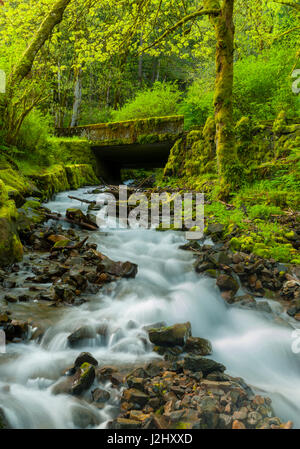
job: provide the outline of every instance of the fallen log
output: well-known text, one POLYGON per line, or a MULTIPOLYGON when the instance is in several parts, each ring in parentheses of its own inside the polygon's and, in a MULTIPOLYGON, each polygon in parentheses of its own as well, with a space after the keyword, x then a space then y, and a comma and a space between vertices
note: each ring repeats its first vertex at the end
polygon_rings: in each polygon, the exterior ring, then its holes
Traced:
POLYGON ((68 198, 76 200, 84 203, 91 204, 96 204, 96 201, 88 200, 80 198, 74 196, 68 195, 68 198))
POLYGON ((99 229, 97 225, 75 220, 73 220, 69 218, 63 217, 59 214, 46 214, 46 218, 51 219, 58 221, 64 221, 78 226, 86 230, 95 231, 99 229))

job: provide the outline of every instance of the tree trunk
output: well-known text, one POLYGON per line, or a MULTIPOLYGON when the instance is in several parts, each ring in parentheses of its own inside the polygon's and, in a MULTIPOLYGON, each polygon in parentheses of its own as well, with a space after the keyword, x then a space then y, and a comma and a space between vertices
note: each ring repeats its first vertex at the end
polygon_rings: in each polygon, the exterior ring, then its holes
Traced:
POLYGON ((10 76, 10 80, 9 84, 12 85, 21 81, 26 77, 31 70, 34 60, 36 56, 39 51, 43 46, 45 42, 49 37, 54 27, 62 21, 64 11, 70 2, 72 0, 57 0, 54 5, 47 15, 37 31, 34 36, 29 45, 23 54, 20 61, 18 62, 10 76))
MULTIPOLYGON (((234 54, 234 30, 233 16, 234 0, 222 0, 221 13, 216 16, 210 16, 210 21, 214 27, 217 42, 216 47, 216 76, 214 102, 216 129, 216 146, 218 169, 220 178, 221 194, 224 198, 240 184, 241 176, 241 166, 238 161, 234 138, 233 123, 233 106, 232 102, 233 88, 234 62, 233 58, 234 54)), ((211 0, 205 0, 204 4, 207 8, 212 7, 211 0)), ((220 6, 218 1, 212 6, 217 8, 220 6)))
POLYGON ((78 124, 80 110, 82 98, 82 79, 81 74, 82 76, 82 71, 83 70, 79 69, 76 72, 76 76, 74 90, 74 99, 72 117, 70 126, 73 127, 77 126, 78 124))

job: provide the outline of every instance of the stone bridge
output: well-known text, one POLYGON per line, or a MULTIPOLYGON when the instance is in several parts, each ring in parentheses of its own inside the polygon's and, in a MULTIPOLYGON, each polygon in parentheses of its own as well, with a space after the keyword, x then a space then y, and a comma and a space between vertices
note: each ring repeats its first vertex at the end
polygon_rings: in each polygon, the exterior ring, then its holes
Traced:
POLYGON ((120 183, 120 170, 123 168, 155 168, 164 167, 167 161, 171 149, 177 139, 182 135, 184 128, 184 116, 168 116, 118 122, 105 123, 67 128, 61 128, 57 129, 57 134, 61 137, 76 137, 89 144, 94 154, 96 161, 96 169, 97 175, 103 177, 107 182, 114 183, 120 183))

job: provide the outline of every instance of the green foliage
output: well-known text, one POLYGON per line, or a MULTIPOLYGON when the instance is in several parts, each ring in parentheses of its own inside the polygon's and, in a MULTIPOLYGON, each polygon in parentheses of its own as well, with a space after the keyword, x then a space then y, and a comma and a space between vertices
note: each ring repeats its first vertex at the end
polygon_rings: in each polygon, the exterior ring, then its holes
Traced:
POLYGON ((100 123, 104 123, 112 121, 112 109, 110 108, 104 108, 102 109, 94 107, 90 107, 87 103, 83 108, 80 115, 80 121, 79 125, 84 125, 100 123))
POLYGON ((56 162, 56 148, 49 139, 50 134, 54 131, 51 126, 51 118, 42 114, 38 109, 33 109, 29 115, 25 119, 21 127, 18 140, 18 146, 21 150, 20 160, 25 159, 41 166, 48 166, 56 162))
MULTIPOLYGON (((255 121, 273 119, 282 110, 286 110, 289 116, 297 116, 300 112, 300 102, 299 97, 292 92, 291 86, 292 82, 291 75, 291 68, 295 62, 295 56, 292 48, 277 47, 266 50, 257 55, 248 55, 236 60, 234 68, 234 90, 233 94, 234 116, 236 121, 240 120, 243 116, 250 116, 255 121)), ((185 116, 185 127, 188 129, 193 126, 198 125, 203 126, 208 116, 212 114, 213 108, 214 73, 210 78, 201 78, 197 79, 190 85, 182 102, 179 108, 179 112, 185 116)))
POLYGON ((132 100, 127 102, 120 110, 113 112, 113 120, 118 121, 127 120, 140 118, 155 117, 174 115, 178 114, 178 107, 179 101, 182 95, 177 86, 176 83, 164 82, 155 82, 151 88, 147 88, 137 93, 136 97, 132 100))
POLYGON ((209 84, 211 89, 208 88, 207 84, 200 80, 196 80, 188 89, 184 99, 180 105, 179 109, 179 113, 185 115, 185 128, 188 129, 194 126, 204 126, 206 121, 207 117, 213 114, 213 99, 214 95, 213 90, 213 80, 210 80, 209 84))
POLYGON ((248 214, 249 218, 254 219, 258 218, 259 219, 266 219, 270 218, 271 215, 282 215, 282 212, 280 208, 275 206, 269 206, 264 204, 258 205, 255 205, 248 209, 248 214))
POLYGON ((236 121, 246 115, 258 120, 265 119, 272 119, 282 110, 287 111, 289 116, 297 115, 299 112, 299 98, 292 92, 291 85, 291 68, 296 60, 292 48, 277 47, 266 50, 255 56, 251 55, 239 60, 235 64, 235 69, 234 90, 233 97, 236 121))

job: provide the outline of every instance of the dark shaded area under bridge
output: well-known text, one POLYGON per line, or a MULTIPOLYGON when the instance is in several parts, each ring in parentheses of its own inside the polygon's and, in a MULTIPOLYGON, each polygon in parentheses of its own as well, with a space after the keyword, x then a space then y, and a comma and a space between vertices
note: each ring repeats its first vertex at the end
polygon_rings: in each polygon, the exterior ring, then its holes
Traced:
POLYGON ((164 167, 168 159, 170 151, 176 140, 183 134, 184 126, 184 116, 171 116, 169 117, 158 117, 120 122, 115 122, 82 126, 71 128, 61 128, 57 130, 57 134, 62 137, 72 137, 76 136, 88 143, 94 154, 96 161, 96 169, 97 175, 102 177, 106 182, 118 184, 121 180, 120 171, 123 168, 155 168, 164 167))

